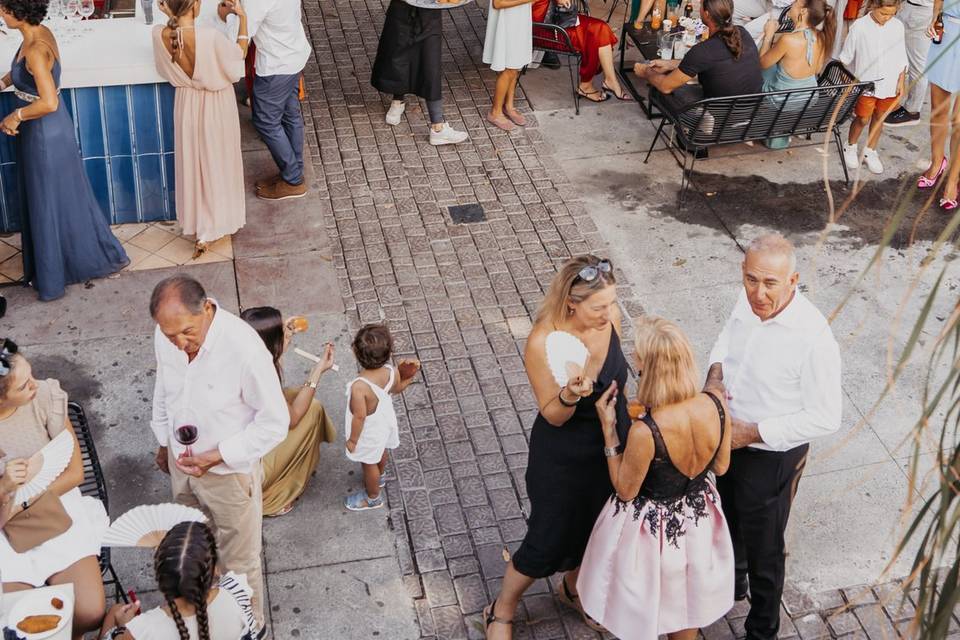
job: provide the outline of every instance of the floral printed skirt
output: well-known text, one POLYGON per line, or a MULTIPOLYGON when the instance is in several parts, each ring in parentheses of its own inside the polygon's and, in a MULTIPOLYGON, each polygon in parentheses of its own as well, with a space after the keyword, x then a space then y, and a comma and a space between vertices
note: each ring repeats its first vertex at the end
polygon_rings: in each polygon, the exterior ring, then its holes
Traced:
POLYGON ((696 489, 672 501, 657 501, 639 496, 629 504, 613 495, 598 518, 585 553, 577 586, 584 610, 621 640, 652 640, 665 633, 707 626, 725 614, 733 606, 734 576, 734 556, 730 536, 715 487, 707 480, 696 489))

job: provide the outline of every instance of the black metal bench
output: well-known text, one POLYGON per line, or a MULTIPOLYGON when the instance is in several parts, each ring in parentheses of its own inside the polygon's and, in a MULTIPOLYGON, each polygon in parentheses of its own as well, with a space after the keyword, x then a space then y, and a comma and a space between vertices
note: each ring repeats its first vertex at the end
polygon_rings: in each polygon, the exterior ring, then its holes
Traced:
POLYGON ((822 133, 832 136, 843 168, 845 181, 849 184, 849 174, 843 159, 840 126, 852 116, 855 103, 862 93, 873 88, 873 82, 857 82, 853 75, 838 61, 831 61, 819 76, 816 88, 802 89, 717 98, 703 99, 675 111, 665 96, 654 89, 650 88, 650 103, 664 114, 644 161, 646 163, 658 141, 662 139, 682 170, 679 206, 683 204, 695 163, 709 147, 750 142, 761 142, 775 138, 792 136, 810 138, 813 134, 822 133), (672 128, 672 135, 665 130, 672 128))
MULTIPOLYGON (((82 406, 71 400, 68 404, 68 415, 76 435, 81 453, 84 478, 79 488, 82 495, 96 498, 102 502, 105 510, 109 513, 109 506, 106 485, 91 431, 82 406)), ((111 563, 110 549, 105 547, 100 550, 99 561, 102 578, 105 589, 112 588, 114 601, 128 603, 128 597, 111 563)))

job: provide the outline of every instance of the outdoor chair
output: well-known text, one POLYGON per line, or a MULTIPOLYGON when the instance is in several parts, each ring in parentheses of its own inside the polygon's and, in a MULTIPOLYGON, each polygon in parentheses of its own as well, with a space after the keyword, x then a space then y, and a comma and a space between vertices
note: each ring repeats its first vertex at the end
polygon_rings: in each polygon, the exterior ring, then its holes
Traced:
MULTIPOLYGON (((77 437, 81 453, 84 476, 83 481, 79 487, 82 495, 97 498, 103 503, 105 510, 109 513, 108 497, 105 482, 91 431, 82 406, 71 400, 68 404, 68 415, 77 437)), ((100 550, 99 562, 105 590, 112 589, 114 601, 128 603, 128 598, 116 573, 111 563, 110 549, 105 547, 100 550)))
MULTIPOLYGON (((696 161, 709 147, 751 142, 760 142, 779 137, 804 137, 809 141, 814 133, 823 133, 832 136, 846 181, 849 185, 849 174, 843 159, 840 126, 852 117, 854 104, 862 93, 873 88, 873 82, 859 82, 839 61, 831 61, 819 76, 817 87, 728 97, 703 99, 675 111, 661 93, 651 88, 650 103, 664 114, 644 160, 646 164, 658 140, 662 140, 682 170, 678 207, 682 207, 696 161)), ((820 144, 807 142, 790 148, 820 144)))
MULTIPOLYGON (((571 83, 575 106, 575 113, 579 116, 579 104, 580 96, 577 90, 578 86, 581 60, 582 56, 573 46, 569 36, 564 29, 552 24, 533 22, 533 51, 552 52, 557 55, 566 57, 571 83)), ((527 72, 525 66, 523 73, 527 72)))

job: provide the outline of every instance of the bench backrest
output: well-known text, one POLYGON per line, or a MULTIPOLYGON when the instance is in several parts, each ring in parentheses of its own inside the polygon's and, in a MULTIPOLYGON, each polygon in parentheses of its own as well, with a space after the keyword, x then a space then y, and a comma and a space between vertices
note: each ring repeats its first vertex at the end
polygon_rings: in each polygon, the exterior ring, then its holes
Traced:
POLYGON ((752 141, 792 135, 798 136, 829 131, 845 122, 852 113, 854 105, 863 92, 873 88, 872 82, 857 82, 851 73, 838 61, 832 61, 819 76, 816 87, 730 97, 705 99, 692 104, 672 114, 662 104, 658 105, 675 125, 678 136, 687 147, 703 147, 752 141))

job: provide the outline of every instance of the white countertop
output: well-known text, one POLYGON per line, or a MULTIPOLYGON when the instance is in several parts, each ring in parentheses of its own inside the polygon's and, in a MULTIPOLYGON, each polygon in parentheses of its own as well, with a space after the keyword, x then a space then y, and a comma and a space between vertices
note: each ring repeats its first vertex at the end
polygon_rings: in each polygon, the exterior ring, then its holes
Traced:
MULTIPOLYGON (((67 88, 146 84, 166 81, 155 70, 151 38, 152 26, 134 18, 110 19, 90 20, 76 28, 89 30, 77 36, 66 38, 60 35, 60 27, 55 25, 54 34, 58 36, 62 70, 61 87, 67 88)), ((19 31, 14 30, 0 36, 0 74, 5 74, 10 68, 21 42, 19 31)))

